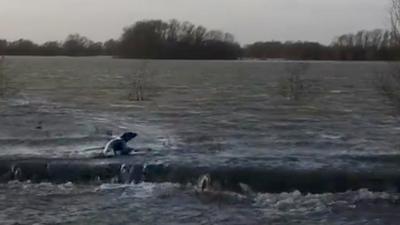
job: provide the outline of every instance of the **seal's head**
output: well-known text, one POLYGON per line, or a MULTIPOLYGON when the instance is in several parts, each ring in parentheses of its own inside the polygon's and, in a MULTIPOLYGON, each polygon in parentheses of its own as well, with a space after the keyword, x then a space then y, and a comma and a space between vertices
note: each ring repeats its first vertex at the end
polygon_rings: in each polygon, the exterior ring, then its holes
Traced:
POLYGON ((127 132, 123 134, 120 138, 126 142, 128 142, 137 136, 137 133, 129 132, 127 132))

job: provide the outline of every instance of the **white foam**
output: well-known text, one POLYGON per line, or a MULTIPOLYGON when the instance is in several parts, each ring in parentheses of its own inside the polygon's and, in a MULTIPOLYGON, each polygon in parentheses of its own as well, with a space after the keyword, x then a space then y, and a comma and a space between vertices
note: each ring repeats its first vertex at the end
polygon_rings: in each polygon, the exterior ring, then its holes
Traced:
POLYGON ((279 216, 279 215, 300 214, 316 212, 324 212, 329 211, 330 198, 331 199, 333 194, 311 195, 303 195, 298 191, 290 193, 272 194, 258 194, 255 199, 255 206, 259 207, 265 214, 279 216))
POLYGON ((94 190, 98 192, 109 191, 121 190, 123 191, 120 196, 122 198, 134 198, 143 199, 153 197, 157 197, 157 196, 169 194, 179 188, 179 184, 165 183, 157 183, 159 184, 151 183, 142 183, 138 184, 103 184, 94 190))
POLYGON ((321 134, 321 138, 334 140, 341 139, 342 137, 341 135, 327 134, 321 134))
POLYGON ((331 90, 330 93, 335 94, 339 94, 344 92, 341 90, 331 90))
POLYGON ((357 191, 355 196, 354 197, 353 201, 370 200, 397 200, 399 197, 395 195, 384 192, 372 192, 367 189, 362 189, 358 191, 357 191))
POLYGON ((276 215, 304 214, 313 213, 330 213, 332 209, 336 207, 354 209, 360 201, 368 201, 383 200, 385 201, 398 200, 398 195, 382 192, 372 192, 366 189, 362 189, 357 191, 350 191, 343 193, 337 193, 311 194, 303 195, 298 190, 290 193, 270 194, 258 194, 255 198, 254 205, 262 210, 267 216, 276 215))

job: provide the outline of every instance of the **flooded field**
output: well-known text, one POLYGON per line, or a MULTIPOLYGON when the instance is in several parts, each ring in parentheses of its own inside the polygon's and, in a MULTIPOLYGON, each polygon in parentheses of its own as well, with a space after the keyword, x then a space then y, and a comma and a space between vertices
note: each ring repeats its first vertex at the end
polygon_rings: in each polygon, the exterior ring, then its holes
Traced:
MULTIPOLYGON (((188 169, 170 172, 183 180, 198 173, 194 168, 206 168, 213 173, 222 187, 235 182, 242 190, 218 188, 205 192, 199 192, 195 182, 177 182, 169 176, 162 177, 162 182, 146 182, 135 185, 108 182, 55 182, 47 175, 39 181, 7 181, 0 185, 0 220, 3 224, 238 224, 395 224, 399 221, 400 159, 400 112, 375 88, 376 76, 390 72, 390 66, 382 62, 297 62, 263 61, 152 61, 112 59, 107 57, 75 58, 58 57, 7 57, 1 75, 6 77, 6 92, 0 99, 0 162, 24 159, 90 159, 102 150, 89 150, 104 145, 111 136, 127 131, 135 131, 140 134, 131 144, 135 147, 152 149, 140 163, 169 165, 188 169)), ((45 161, 47 171, 50 164, 45 161)))

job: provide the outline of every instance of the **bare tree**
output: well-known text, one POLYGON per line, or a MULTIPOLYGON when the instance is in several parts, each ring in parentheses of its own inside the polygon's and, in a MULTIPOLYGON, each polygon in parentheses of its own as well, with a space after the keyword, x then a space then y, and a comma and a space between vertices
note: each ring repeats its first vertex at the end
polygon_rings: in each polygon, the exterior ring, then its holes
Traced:
POLYGON ((392 2, 391 8, 390 11, 390 15, 391 23, 392 33, 397 44, 400 43, 400 0, 391 0, 392 2))
MULTIPOLYGON (((374 84, 378 91, 389 100, 390 103, 400 110, 400 67, 396 64, 389 64, 389 69, 383 73, 379 74, 375 76, 374 84)), ((389 38, 392 46, 398 47, 400 43, 400 0, 391 0, 392 5, 390 10, 391 26, 391 34, 389 38)))

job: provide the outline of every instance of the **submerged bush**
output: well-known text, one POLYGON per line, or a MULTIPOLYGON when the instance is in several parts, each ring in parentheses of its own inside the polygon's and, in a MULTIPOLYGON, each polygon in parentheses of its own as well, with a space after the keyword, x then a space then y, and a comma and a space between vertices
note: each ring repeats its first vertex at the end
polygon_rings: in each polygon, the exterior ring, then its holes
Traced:
POLYGON ((8 79, 4 71, 4 61, 5 61, 3 57, 1 58, 0 59, 0 97, 4 97, 6 95, 8 87, 8 79))
POLYGON ((288 99, 297 101, 301 99, 305 94, 307 90, 307 87, 306 80, 301 77, 305 74, 309 67, 309 63, 296 63, 287 66, 286 69, 288 73, 289 74, 285 77, 284 77, 279 80, 278 89, 280 95, 288 99))
POLYGON ((400 69, 398 66, 392 65, 389 72, 382 74, 378 74, 376 77, 375 82, 375 86, 379 92, 389 100, 391 104, 393 104, 396 108, 400 110, 400 69))
POLYGON ((312 98, 322 93, 322 86, 320 80, 316 79, 306 78, 304 77, 309 69, 310 65, 311 64, 303 62, 298 63, 292 63, 288 64, 285 68, 287 72, 287 75, 281 78, 278 82, 278 94, 284 97, 289 100, 294 101, 301 101, 312 98))
POLYGON ((148 82, 146 82, 152 74, 148 66, 148 62, 144 61, 136 71, 133 75, 130 84, 128 91, 128 97, 130 101, 143 101, 147 100, 148 96, 147 92, 149 88, 148 82))

